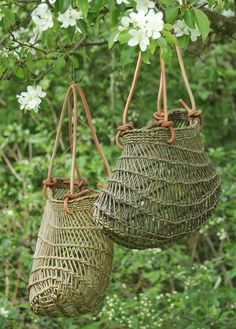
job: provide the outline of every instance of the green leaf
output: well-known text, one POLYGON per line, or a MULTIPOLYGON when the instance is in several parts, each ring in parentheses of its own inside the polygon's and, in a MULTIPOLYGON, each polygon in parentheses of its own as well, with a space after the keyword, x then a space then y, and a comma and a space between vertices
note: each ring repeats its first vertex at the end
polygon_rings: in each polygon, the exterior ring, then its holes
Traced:
POLYGON ((142 61, 147 64, 150 64, 150 59, 151 55, 152 55, 150 51, 146 50, 148 51, 143 52, 142 55, 142 61))
POLYGON ((166 47, 167 47, 167 42, 165 38, 161 37, 162 38, 157 39, 157 41, 160 47, 163 49, 166 47))
POLYGON ((173 29, 173 25, 171 24, 166 23, 165 25, 164 23, 164 27, 166 30, 170 30, 169 31, 173 29))
POLYGON ((79 61, 76 56, 72 55, 71 56, 70 54, 69 59, 74 68, 79 68, 79 61))
POLYGON ((190 41, 190 36, 188 35, 183 35, 183 36, 178 38, 178 43, 180 47, 186 49, 190 41))
POLYGON ((210 29, 210 23, 208 18, 204 12, 202 10, 198 9, 195 8, 194 11, 196 22, 196 23, 198 27, 200 32, 201 32, 203 41, 206 39, 209 33, 210 29))
POLYGON ((168 23, 172 23, 176 18, 178 14, 179 8, 177 7, 170 7, 166 9, 165 14, 165 18, 168 23))
POLYGON ((65 59, 62 57, 58 58, 55 62, 54 67, 54 72, 58 75, 60 75, 62 70, 66 63, 65 59))
POLYGON ((153 38, 150 43, 149 49, 151 54, 154 54, 158 44, 157 40, 153 40, 153 38))
POLYGON ((209 8, 212 8, 216 1, 214 0, 208 0, 208 4, 209 8))
POLYGON ((114 38, 115 38, 118 33, 116 30, 115 32, 114 32, 109 35, 108 42, 108 49, 111 49, 115 42, 114 38))
POLYGON ((15 73, 16 77, 20 79, 21 80, 23 80, 24 79, 26 74, 24 73, 26 73, 24 69, 21 67, 16 67, 15 73))
POLYGON ((164 59, 166 63, 170 62, 172 57, 172 51, 170 47, 168 45, 165 49, 164 47, 163 54, 163 59, 164 59))
POLYGON ((176 4, 176 0, 160 0, 160 3, 166 6, 169 6, 173 4, 176 4))
POLYGON ((55 6, 56 10, 60 12, 64 12, 68 9, 71 4, 71 1, 69 0, 57 0, 55 4, 55 6))
POLYGON ((15 20, 15 16, 13 12, 9 9, 3 7, 2 9, 1 7, 1 10, 4 16, 3 21, 3 25, 6 29, 10 27, 12 24, 13 26, 13 24, 15 20))
POLYGON ((131 36, 128 31, 127 29, 122 31, 121 31, 119 35, 119 40, 121 44, 129 43, 128 42, 130 38, 131 38, 131 36))
POLYGON ((134 59, 137 57, 137 53, 136 52, 135 47, 131 47, 123 46, 121 50, 121 64, 124 66, 128 64, 133 63, 134 59))
POLYGON ((83 20, 79 20, 77 24, 83 34, 87 34, 88 31, 86 22, 83 20))
POLYGON ((195 28, 195 19, 193 11, 187 8, 187 9, 184 10, 183 15, 184 20, 187 26, 191 28, 195 28))
POLYGON ((86 18, 88 13, 89 5, 89 4, 88 0, 77 0, 76 2, 80 11, 82 12, 84 18, 86 18))
POLYGON ((163 34, 165 37, 167 42, 171 45, 175 45, 176 43, 176 37, 169 31, 163 30, 163 34))

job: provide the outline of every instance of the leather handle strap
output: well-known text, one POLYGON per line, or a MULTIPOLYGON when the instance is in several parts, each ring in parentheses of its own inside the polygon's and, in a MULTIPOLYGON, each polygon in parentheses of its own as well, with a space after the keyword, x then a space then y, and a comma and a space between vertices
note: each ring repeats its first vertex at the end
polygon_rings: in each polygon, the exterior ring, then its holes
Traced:
MULTIPOLYGON (((162 55, 160 59, 161 73, 160 83, 157 101, 157 111, 154 115, 154 117, 157 121, 158 125, 164 127, 168 127, 171 133, 171 137, 168 143, 172 143, 175 139, 173 125, 170 130, 171 123, 168 119, 167 98, 166 89, 166 85, 165 64, 162 55), (163 112, 161 108, 162 101, 163 96, 163 112)), ((133 129, 133 124, 127 122, 128 112, 134 93, 137 83, 141 66, 142 60, 141 52, 140 51, 138 58, 134 75, 128 98, 124 109, 123 118, 123 125, 119 126, 116 137, 116 143, 118 147, 122 149, 124 147, 120 141, 120 137, 123 132, 130 129, 133 129)), ((179 100, 183 107, 188 111, 190 119, 190 125, 192 121, 192 118, 201 116, 201 111, 197 110, 195 100, 191 87, 189 83, 184 64, 182 53, 177 43, 175 46, 178 60, 185 87, 189 96, 191 104, 191 110, 183 100, 179 100)))
MULTIPOLYGON (((79 91, 80 97, 86 114, 86 118, 95 144, 98 151, 103 161, 106 170, 109 177, 111 174, 111 170, 107 160, 103 152, 97 137, 92 120, 90 111, 84 92, 79 84, 74 83, 70 85, 70 86, 65 97, 58 125, 56 137, 52 154, 49 165, 47 180, 43 183, 47 186, 51 186, 55 184, 55 180, 52 176, 52 170, 58 148, 59 144, 59 140, 65 115, 66 109, 68 109, 69 117, 69 123, 70 143, 72 146, 72 161, 70 179, 70 196, 74 196, 74 176, 76 170, 78 172, 79 183, 83 180, 80 175, 79 169, 77 165, 76 158, 77 135, 78 117, 78 100, 77 96, 79 91), (72 110, 74 107, 73 124, 73 133, 72 130, 72 110)), ((81 188, 83 184, 82 183, 81 188)))

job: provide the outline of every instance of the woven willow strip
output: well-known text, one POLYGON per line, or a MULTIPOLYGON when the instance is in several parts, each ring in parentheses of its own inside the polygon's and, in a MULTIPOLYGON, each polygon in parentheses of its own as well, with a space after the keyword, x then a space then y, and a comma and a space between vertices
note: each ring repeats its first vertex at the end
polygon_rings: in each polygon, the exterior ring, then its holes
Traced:
POLYGON ((176 135, 173 145, 165 142, 169 137, 169 131, 164 128, 157 127, 155 122, 151 122, 145 128, 128 130, 122 134, 124 148, 107 186, 99 196, 95 206, 94 216, 96 221, 115 242, 129 248, 143 249, 156 247, 198 230, 201 226, 212 213, 217 204, 221 193, 220 180, 213 165, 204 150, 199 133, 200 129, 199 119, 194 119, 192 127, 189 127, 189 119, 185 109, 170 110, 169 119, 173 121, 176 135))
MULTIPOLYGON (((76 316, 80 314, 97 311, 102 307, 112 268, 113 244, 94 223, 92 219, 92 209, 95 201, 98 195, 98 191, 91 190, 85 196, 69 201, 68 206, 70 211, 73 211, 72 215, 64 211, 64 196, 69 190, 68 184, 64 184, 62 180, 57 180, 58 182, 54 189, 54 193, 48 188, 48 196, 34 256, 33 264, 28 286, 29 298, 32 309, 36 314, 51 316, 55 317, 60 316, 76 316)), ((78 190, 75 184, 75 191, 77 194, 78 190)))

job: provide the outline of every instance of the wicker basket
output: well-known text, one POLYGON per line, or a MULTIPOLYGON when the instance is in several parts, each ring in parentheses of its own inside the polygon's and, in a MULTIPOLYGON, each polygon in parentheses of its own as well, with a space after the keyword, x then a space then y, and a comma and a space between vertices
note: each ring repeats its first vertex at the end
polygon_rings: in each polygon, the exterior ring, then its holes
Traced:
MULTIPOLYGON (((115 242, 129 248, 143 249, 156 247, 198 230, 201 226, 212 213, 218 202, 221 190, 219 177, 213 165, 204 151, 200 136, 200 111, 190 110, 185 103, 181 101, 185 108, 173 110, 166 115, 167 107, 164 63, 161 59, 162 72, 158 103, 158 112, 154 114, 154 119, 146 127, 139 129, 133 129, 132 124, 127 124, 127 103, 123 123, 119 130, 117 141, 120 146, 119 136, 122 135, 123 150, 106 188, 102 191, 95 205, 94 217, 97 223, 102 226, 107 235, 115 242), (163 96, 164 108, 164 114, 160 109, 161 95, 163 96)), ((141 59, 139 59, 130 96, 132 95, 140 67, 141 59)), ((186 74, 184 70, 183 74, 186 82, 186 74)), ((181 56, 179 48, 177 56, 181 56)), ((132 97, 128 99, 128 107, 132 97)), ((181 61, 181 71, 184 69, 181 61)))
MULTIPOLYGON (((92 123, 88 106, 80 86, 74 83, 69 89, 62 111, 52 158, 50 163, 48 177, 45 182, 47 199, 34 256, 32 270, 30 274, 28 290, 32 310, 37 314, 51 316, 76 316, 80 314, 97 311, 101 309, 109 282, 112 266, 113 244, 95 224, 92 217, 93 207, 99 192, 88 188, 86 180, 81 178, 76 161, 76 136, 78 115, 77 96, 77 90, 80 94, 86 111, 87 118, 97 147, 99 144, 92 123), (61 178, 52 178, 51 173, 53 163, 58 145, 60 131, 66 108, 67 106, 71 117, 71 99, 72 95, 74 99, 74 136, 70 135, 70 139, 73 146, 72 159, 72 168, 70 180, 61 178), (77 170, 78 183, 74 181, 74 174, 77 170)), ((109 167, 100 147, 98 149, 101 154, 109 175, 110 173, 109 167)), ((70 118, 69 123, 69 130, 72 131, 70 118)))

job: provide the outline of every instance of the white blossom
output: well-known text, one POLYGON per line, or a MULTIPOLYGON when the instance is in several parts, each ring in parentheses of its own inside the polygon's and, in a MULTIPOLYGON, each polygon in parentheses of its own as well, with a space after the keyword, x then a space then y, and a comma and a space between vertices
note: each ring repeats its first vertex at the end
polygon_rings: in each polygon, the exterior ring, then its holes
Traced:
POLYGON ((129 15, 132 25, 133 23, 133 27, 140 29, 145 29, 146 25, 147 19, 145 11, 138 11, 140 12, 135 13, 137 12, 133 12, 129 15))
POLYGON ((147 22, 146 26, 147 34, 148 37, 152 37, 153 39, 157 39, 161 37, 160 31, 162 31, 164 27, 163 14, 164 13, 160 12, 155 13, 154 10, 151 9, 146 16, 147 18, 147 22))
POLYGON ((177 20, 177 22, 173 25, 174 29, 174 33, 175 33, 177 37, 180 37, 184 35, 189 35, 189 29, 187 25, 185 24, 184 20, 177 20))
POLYGON ((141 11, 140 10, 147 12, 149 8, 153 8, 155 7, 155 3, 153 1, 149 0, 136 0, 136 5, 137 11, 141 11))
POLYGON ((119 4, 125 3, 123 4, 129 4, 129 1, 127 0, 116 0, 116 3, 119 4))
POLYGON ((125 16, 121 18, 120 25, 118 26, 118 30, 120 31, 124 31, 123 30, 128 28, 131 22, 131 19, 129 17, 125 16))
POLYGON ((141 51, 146 51, 147 47, 148 46, 150 42, 149 43, 149 38, 147 37, 146 32, 140 29, 141 30, 135 30, 133 29, 129 31, 129 33, 132 37, 129 39, 128 44, 130 46, 135 46, 139 45, 141 51))
POLYGON ((202 35, 201 34, 199 30, 197 29, 189 28, 191 41, 193 41, 193 42, 197 40, 198 36, 202 35))
POLYGON ((1 307, 0 310, 0 315, 1 315, 6 318, 8 317, 9 313, 10 312, 3 307, 1 307))
POLYGON ((42 89, 40 86, 28 86, 26 92, 23 92, 19 95, 17 95, 18 101, 21 106, 20 107, 21 110, 32 110, 37 113, 40 107, 41 102, 41 98, 45 97, 47 95, 46 94, 42 89))
POLYGON ((58 22, 59 20, 62 24, 61 28, 67 28, 70 26, 75 26, 77 22, 78 19, 79 21, 82 17, 82 13, 79 11, 75 9, 74 9, 70 6, 64 13, 59 15, 58 18, 58 22))
POLYGON ((188 27, 184 21, 185 20, 177 20, 177 22, 173 25, 174 29, 174 33, 175 33, 177 37, 180 37, 184 35, 190 35, 190 38, 193 42, 197 40, 198 36, 202 35, 198 29, 199 28, 192 28, 188 27))
POLYGON ((233 10, 229 9, 225 10, 223 10, 222 13, 223 16, 230 17, 234 17, 235 16, 235 12, 233 10))
POLYGON ((53 4, 57 1, 55 0, 49 0, 50 5, 51 4, 53 4))
POLYGON ((35 30, 33 31, 38 34, 39 34, 48 29, 52 27, 53 27, 53 19, 52 14, 47 4, 45 3, 41 3, 41 4, 37 6, 35 10, 31 13, 31 16, 32 20, 36 26, 35 30))
POLYGON ((178 0, 176 1, 180 4, 178 5, 183 5, 183 0, 178 0))

